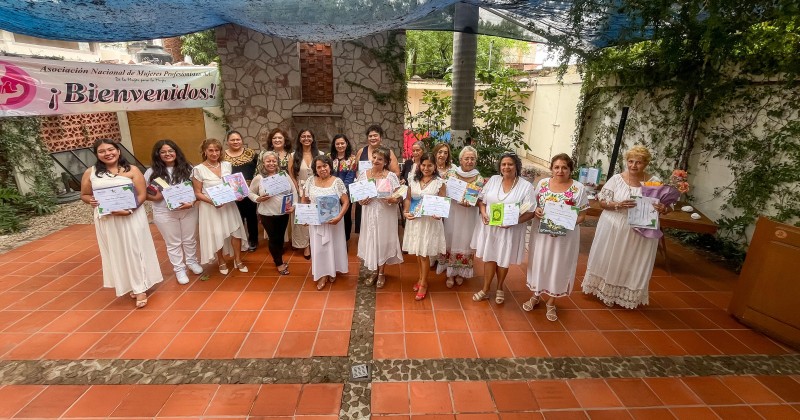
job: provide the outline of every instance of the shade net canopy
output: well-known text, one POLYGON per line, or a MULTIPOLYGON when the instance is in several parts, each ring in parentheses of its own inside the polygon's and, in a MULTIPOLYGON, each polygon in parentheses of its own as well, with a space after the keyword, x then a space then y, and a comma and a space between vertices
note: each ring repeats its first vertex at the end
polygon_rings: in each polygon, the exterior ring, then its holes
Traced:
MULTIPOLYGON (((240 25, 265 34, 299 41, 324 42, 355 39, 386 30, 401 29, 454 31, 454 19, 456 0, 146 0, 0 0, 0 28, 12 32, 37 37, 72 41, 95 42, 129 41, 171 37, 196 32, 228 23, 240 25)), ((479 6, 481 19, 476 33, 543 42, 553 36, 568 37, 574 46, 588 50, 600 48, 643 35, 627 33, 625 17, 615 14, 619 0, 595 0, 592 10, 604 10, 588 22, 571 26, 568 11, 578 3, 565 0, 464 0, 460 2, 479 6)), ((577 7, 585 7, 585 0, 577 7)))

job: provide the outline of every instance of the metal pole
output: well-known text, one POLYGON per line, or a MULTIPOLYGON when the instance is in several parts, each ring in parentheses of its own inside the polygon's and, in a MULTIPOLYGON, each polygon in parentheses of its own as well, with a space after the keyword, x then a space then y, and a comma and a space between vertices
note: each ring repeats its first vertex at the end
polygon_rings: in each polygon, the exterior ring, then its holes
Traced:
POLYGON ((621 143, 629 109, 629 107, 623 107, 621 116, 616 136, 615 142, 610 160, 609 166, 606 177, 607 181, 613 175, 615 169, 621 143))

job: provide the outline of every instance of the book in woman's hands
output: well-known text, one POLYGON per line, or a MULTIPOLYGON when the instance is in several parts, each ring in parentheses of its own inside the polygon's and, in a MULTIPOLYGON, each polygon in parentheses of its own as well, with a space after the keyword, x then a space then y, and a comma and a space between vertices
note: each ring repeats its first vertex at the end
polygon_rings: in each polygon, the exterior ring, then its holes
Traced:
POLYGON ((233 191, 236 197, 237 201, 248 197, 249 192, 249 188, 245 179, 241 172, 238 172, 223 176, 223 182, 229 186, 233 191))
POLYGON ((287 208, 288 209, 292 207, 293 205, 293 197, 292 193, 287 195, 283 196, 281 200, 281 213, 283 214, 287 214, 288 212, 287 208))
POLYGON ((338 216, 341 210, 341 204, 338 196, 334 195, 329 195, 325 196, 316 197, 316 203, 319 216, 319 223, 322 224, 338 216))

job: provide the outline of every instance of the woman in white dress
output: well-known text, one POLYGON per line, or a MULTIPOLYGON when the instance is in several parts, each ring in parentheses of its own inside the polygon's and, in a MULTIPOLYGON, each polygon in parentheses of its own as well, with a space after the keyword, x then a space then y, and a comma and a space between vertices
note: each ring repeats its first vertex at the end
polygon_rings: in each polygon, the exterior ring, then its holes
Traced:
POLYGON ((201 151, 204 161, 193 168, 192 181, 196 197, 199 202, 199 230, 201 253, 201 263, 206 264, 216 260, 220 273, 226 276, 229 272, 223 254, 234 257, 233 265, 241 272, 248 272, 248 268, 241 262, 241 241, 247 239, 247 233, 234 201, 216 207, 212 200, 205 193, 206 188, 221 184, 223 177, 232 173, 232 167, 229 162, 221 161, 222 145, 220 141, 215 139, 206 139, 201 146, 201 151))
POLYGON ((337 273, 348 273, 348 261, 343 218, 350 204, 346 189, 342 180, 331 175, 332 171, 332 162, 330 157, 325 155, 315 156, 312 162, 313 176, 304 183, 303 202, 307 204, 313 203, 318 205, 321 197, 334 197, 338 199, 340 204, 340 211, 335 217, 320 225, 313 225, 309 227, 310 244, 312 259, 312 274, 318 290, 322 290, 328 282, 334 283, 337 273))
MULTIPOLYGON (((476 205, 471 205, 463 200, 459 203, 451 202, 449 217, 443 221, 447 248, 447 252, 438 256, 437 274, 446 272, 446 287, 451 288, 455 285, 462 285, 465 278, 471 278, 474 274, 474 251, 470 246, 472 237, 479 220, 479 211, 476 205)), ((475 168, 477 161, 477 150, 471 146, 465 146, 461 151, 459 157, 460 167, 455 167, 451 176, 470 184, 474 184, 481 189, 486 181, 475 168)))
MULTIPOLYGON (((618 305, 630 309, 649 303, 648 290, 659 239, 643 237, 631 228, 627 221, 628 209, 635 207, 636 203, 631 197, 641 195, 641 185, 643 181, 656 180, 646 173, 645 169, 651 158, 650 152, 644 146, 634 146, 625 155, 627 170, 610 178, 598 195, 598 201, 604 210, 599 218, 588 260, 587 269, 582 284, 584 294, 594 294, 608 306, 618 305)), ((662 214, 669 213, 670 207, 657 203, 654 207, 662 214)))
POLYGON ((473 295, 473 301, 481 301, 487 299, 493 278, 496 274, 498 281, 495 302, 501 305, 504 301, 504 292, 502 288, 511 264, 519 264, 524 263, 526 224, 534 215, 532 204, 532 185, 520 176, 522 164, 520 159, 515 153, 507 152, 499 156, 499 175, 492 176, 479 194, 478 205, 482 222, 474 232, 471 245, 476 251, 476 255, 484 261, 484 283, 482 289, 473 295), (511 226, 490 226, 489 212, 493 203, 511 204, 518 203, 521 208, 518 223, 511 226))
POLYGON ((445 196, 445 184, 436 171, 434 158, 427 154, 422 154, 414 176, 410 181, 408 194, 404 202, 404 216, 407 220, 403 241, 402 250, 417 256, 419 279, 413 288, 416 293, 415 300, 421 300, 426 297, 428 285, 428 274, 430 270, 430 259, 446 251, 446 245, 444 237, 444 228, 440 217, 434 216, 424 216, 417 213, 418 206, 424 195, 434 195, 445 196))
POLYGON ((568 154, 560 153, 551 158, 551 177, 540 180, 534 190, 536 201, 535 217, 540 221, 532 223, 528 251, 527 285, 534 295, 521 306, 526 311, 532 311, 539 302, 541 294, 549 297, 546 303, 546 318, 551 321, 557 321, 555 302, 556 297, 568 296, 574 284, 580 241, 580 225, 583 221, 588 207, 588 200, 584 185, 570 178, 575 164, 568 154), (579 209, 574 229, 569 229, 541 221, 544 216, 544 207, 547 202, 562 203, 579 209), (541 223, 545 223, 541 230, 552 233, 539 233, 541 223))
MULTIPOLYGON (((375 198, 368 198, 358 202, 362 207, 362 232, 359 237, 358 248, 358 255, 363 261, 366 268, 374 272, 365 282, 369 286, 376 282, 376 288, 382 288, 385 283, 384 267, 388 264, 401 264, 403 260, 398 231, 397 204, 402 200, 400 196, 391 195, 387 197, 375 198)), ((373 180, 377 182, 384 180, 390 184, 393 193, 401 186, 396 174, 387 170, 386 165, 390 160, 390 151, 382 146, 374 150, 372 157, 372 168, 359 174, 358 181, 373 180)))
POLYGON ((96 164, 86 170, 81 180, 81 200, 94 207, 94 219, 103 272, 103 286, 109 288, 114 288, 117 297, 129 293, 136 301, 136 308, 144 307, 147 303, 147 290, 163 280, 153 240, 149 230, 146 212, 140 204, 146 200, 146 184, 140 170, 135 166, 130 165, 122 156, 117 143, 108 139, 98 139, 92 147, 97 160, 96 164), (130 208, 113 211, 100 216, 99 202, 94 198, 94 190, 128 185, 132 184, 137 204, 130 208))
POLYGON ((192 166, 176 143, 171 140, 158 140, 154 145, 151 155, 152 167, 145 172, 144 177, 148 187, 147 199, 152 202, 153 220, 165 242, 168 256, 179 284, 187 284, 189 279, 186 273, 187 266, 196 276, 203 273, 202 265, 198 264, 197 251, 198 212, 194 201, 181 203, 179 207, 172 209, 168 208, 161 191, 166 187, 180 184, 187 181, 191 182, 192 166))
MULTIPOLYGON (((312 165, 313 159, 321 154, 318 148, 318 144, 312 131, 308 129, 301 129, 296 140, 295 151, 290 155, 288 169, 297 190, 302 196, 305 190, 304 186, 307 181, 313 174, 312 165)), ((306 260, 311 258, 308 226, 302 225, 297 225, 292 222, 292 246, 296 249, 303 249, 303 255, 306 260)))

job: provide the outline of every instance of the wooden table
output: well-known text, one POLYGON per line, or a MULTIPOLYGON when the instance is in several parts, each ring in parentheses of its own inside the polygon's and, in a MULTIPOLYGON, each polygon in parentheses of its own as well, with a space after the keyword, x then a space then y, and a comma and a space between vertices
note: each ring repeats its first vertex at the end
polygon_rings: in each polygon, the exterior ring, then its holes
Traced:
MULTIPOLYGON (((693 211, 699 214, 702 218, 695 220, 690 217, 691 213, 685 212, 679 209, 687 203, 676 203, 674 211, 660 217, 660 228, 670 228, 688 231, 698 233, 714 234, 719 227, 705 215, 696 209, 693 211)), ((589 200, 591 206, 587 211, 587 215, 594 216, 599 216, 603 210, 600 206, 598 200, 589 200)), ((668 260, 665 236, 662 236, 659 241, 659 247, 662 252, 668 272, 671 272, 668 260)))

